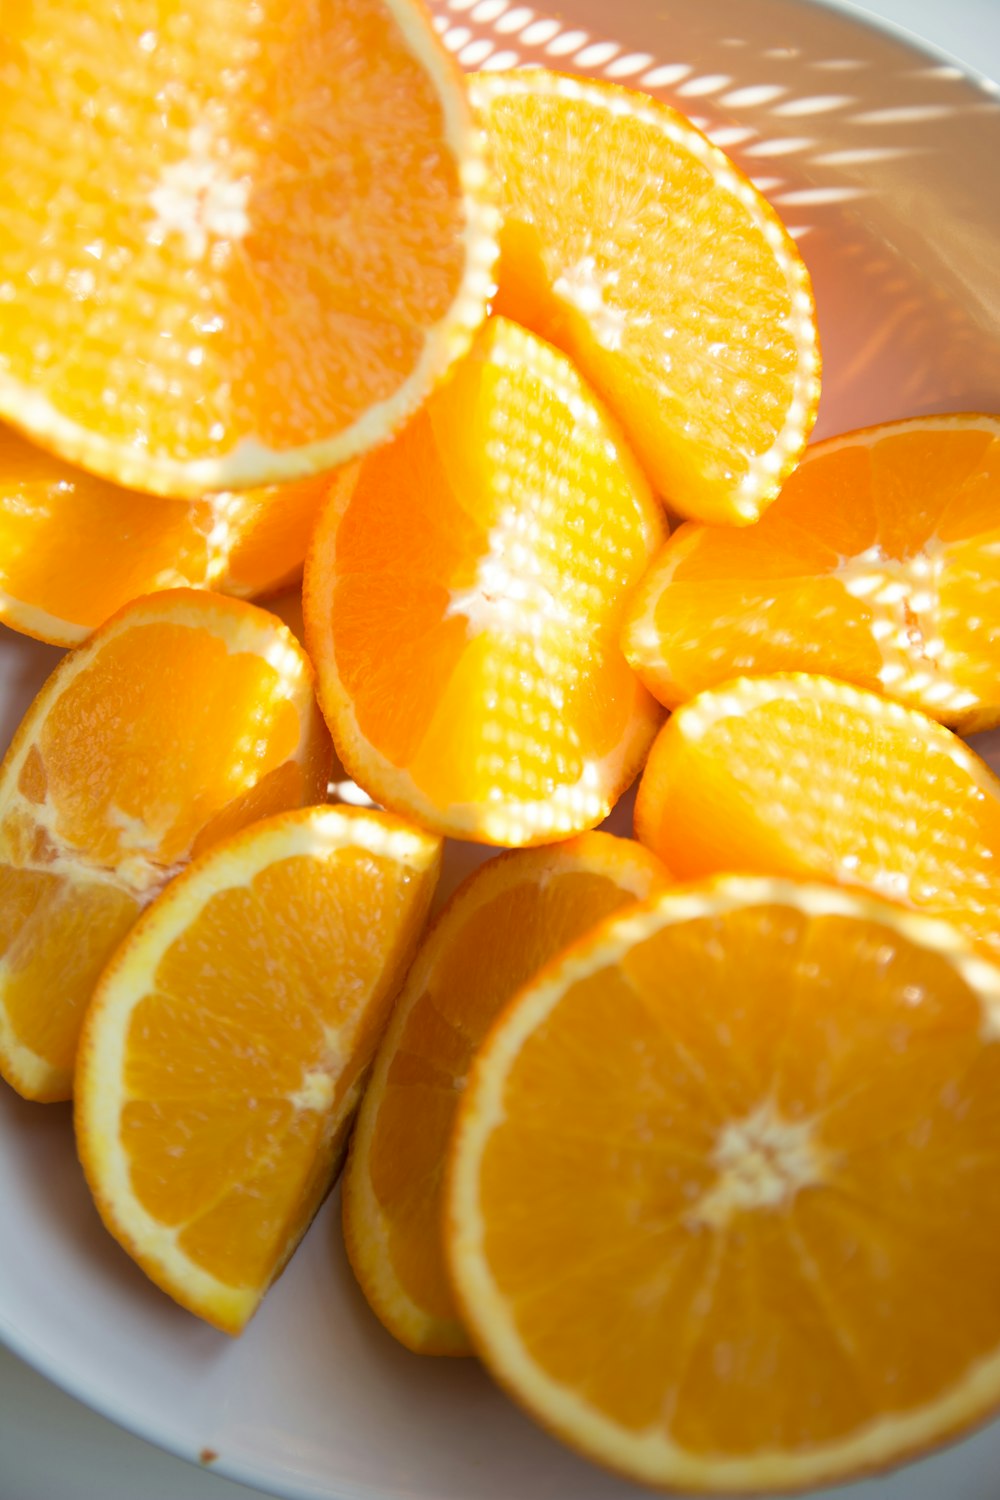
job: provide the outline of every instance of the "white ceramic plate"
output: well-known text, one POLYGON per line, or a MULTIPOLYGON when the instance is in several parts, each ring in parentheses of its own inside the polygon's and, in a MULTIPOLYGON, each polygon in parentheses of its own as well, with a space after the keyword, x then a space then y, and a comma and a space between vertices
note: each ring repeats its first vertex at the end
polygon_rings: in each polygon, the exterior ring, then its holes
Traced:
MULTIPOLYGON (((468 67, 535 61, 617 79, 664 96, 701 122, 757 180, 794 230, 815 279, 825 354, 825 388, 817 436, 896 416, 951 409, 1000 409, 1000 295, 998 291, 1000 104, 997 91, 894 33, 868 25, 858 13, 796 0, 618 0, 564 0, 557 19, 509 0, 439 0, 434 8, 446 43, 468 67)), ((395 1345, 370 1315, 354 1285, 340 1245, 337 1201, 331 1200, 246 1334, 236 1343, 200 1324, 157 1293, 105 1234, 90 1204, 75 1159, 67 1107, 31 1107, 0 1088, 0 1339, 83 1401, 161 1446, 280 1496, 356 1500, 623 1500, 641 1492, 575 1459, 516 1413, 472 1362, 421 1362, 395 1345)), ((851 1500, 982 1500, 994 1491, 1000 1464, 1000 1423, 956 1447, 876 1485, 851 1488, 851 1500)), ((4 742, 59 653, 0 630, 0 740, 4 742)), ((1000 767, 1000 735, 977 745, 1000 767)))

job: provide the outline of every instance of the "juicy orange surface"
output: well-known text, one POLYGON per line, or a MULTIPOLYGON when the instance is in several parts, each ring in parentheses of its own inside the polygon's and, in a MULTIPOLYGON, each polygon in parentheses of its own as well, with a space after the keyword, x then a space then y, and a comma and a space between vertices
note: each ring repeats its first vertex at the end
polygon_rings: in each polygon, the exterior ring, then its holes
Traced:
POLYGON ((475 1052, 502 1007, 546 962, 612 912, 660 890, 667 878, 659 862, 637 843, 602 833, 586 833, 564 843, 502 855, 476 870, 453 895, 417 955, 381 1046, 359 1116, 344 1181, 344 1233, 352 1265, 375 1313, 398 1339, 416 1352, 454 1355, 472 1352, 451 1296, 441 1242, 443 1168, 454 1115, 475 1052))
POLYGON ((665 532, 660 513, 617 427, 565 357, 505 319, 490 321, 465 360, 397 439, 365 460, 354 476, 336 488, 318 524, 305 577, 305 625, 322 707, 345 767, 375 799, 442 833, 512 846, 548 841, 599 823, 636 773, 654 732, 660 711, 626 664, 618 643, 625 600, 665 532))
POLYGON ((827 673, 885 693, 964 731, 987 728, 1000 718, 1000 419, 981 415, 945 415, 886 424, 826 441, 812 448, 757 526, 736 537, 726 528, 689 524, 679 529, 662 549, 633 600, 623 638, 626 655, 652 692, 671 707, 735 674, 801 670, 827 673))
POLYGON ((313 696, 311 670, 302 650, 280 621, 253 606, 192 590, 175 590, 133 602, 62 663, 36 696, 0 769, 0 1070, 23 1094, 44 1098, 67 1098, 83 1008, 107 958, 146 904, 189 859, 227 834, 273 811, 318 800, 326 793, 330 745, 313 696))
POLYGON ((885 1465, 963 1428, 1000 1404, 1000 1294, 994 1268, 1000 1221, 1000 970, 971 956, 951 928, 835 888, 733 878, 713 886, 680 888, 607 923, 550 968, 503 1013, 474 1065, 460 1108, 449 1178, 447 1240, 451 1270, 470 1333, 493 1372, 535 1416, 581 1450, 639 1480, 678 1489, 760 1492, 813 1485, 885 1465))
POLYGON ((18 436, 12 429, 0 427, 0 621, 20 631, 59 645, 76 645, 131 599, 150 592, 180 586, 198 586, 241 597, 265 594, 287 583, 301 571, 315 517, 330 485, 330 476, 315 476, 284 485, 181 502, 137 494, 86 473, 18 436))
POLYGON ((88 1011, 76 1074, 77 1140, 89 1184, 107 1225, 150 1275, 179 1302, 231 1333, 239 1331, 305 1231, 339 1167, 345 1136, 391 1002, 408 964, 434 889, 440 862, 440 841, 380 812, 312 807, 264 821, 218 846, 177 879, 145 915, 108 966, 88 1011))
POLYGON ((6 12, 0 47, 0 121, 5 147, 0 179, 0 285, 5 313, 0 368, 0 413, 76 462, 129 486, 184 495, 270 483, 331 466, 385 436, 421 398, 462 347, 482 314, 492 256, 476 142, 461 81, 415 0, 363 0, 317 6, 308 0, 209 0, 198 6, 162 6, 151 0, 35 0, 6 12))
POLYGON ((636 806, 636 831, 680 879, 734 870, 825 879, 865 888, 881 896, 949 920, 967 936, 1000 959, 1000 784, 983 761, 946 729, 921 714, 829 678, 795 675, 738 680, 699 695, 672 715, 653 748, 640 785, 636 806))
POLYGON ((470 86, 500 177, 502 218, 498 310, 535 330, 568 352, 618 416, 654 485, 680 514, 744 526, 760 515, 800 456, 815 418, 819 392, 819 357, 811 287, 804 264, 780 220, 749 180, 681 114, 647 97, 607 84, 534 70, 479 75, 470 86))

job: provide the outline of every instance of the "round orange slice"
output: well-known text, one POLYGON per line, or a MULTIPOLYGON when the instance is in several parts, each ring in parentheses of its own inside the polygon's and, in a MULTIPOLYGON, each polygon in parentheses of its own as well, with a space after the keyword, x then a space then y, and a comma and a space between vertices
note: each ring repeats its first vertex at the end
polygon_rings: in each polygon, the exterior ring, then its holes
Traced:
POLYGON ((86 473, 27 441, 8 428, 0 427, 0 621, 20 632, 57 645, 76 646, 121 607, 137 596, 180 586, 200 587, 239 597, 261 595, 283 587, 300 574, 319 505, 330 487, 330 475, 320 475, 284 485, 181 502, 137 494, 86 473))
POLYGON ((1000 1210, 1000 970, 976 957, 951 927, 833 887, 737 878, 671 891, 604 924, 547 969, 503 1012, 478 1055, 459 1109, 448 1176, 446 1242, 454 1288, 469 1332, 492 1373, 539 1421, 582 1452, 640 1482, 686 1491, 770 1493, 845 1480, 896 1463, 962 1431, 1000 1407, 1000 1295, 995 1272, 1000 1210))
POLYGON ((639 770, 662 712, 628 667, 618 643, 625 602, 666 531, 659 509, 617 426, 565 356, 505 319, 494 319, 482 330, 472 350, 397 439, 367 458, 335 488, 319 520, 305 569, 305 636, 316 667, 320 702, 345 768, 375 800, 443 834, 514 847, 552 841, 600 823, 639 770))
POLYGON ((924 715, 876 695, 827 678, 791 675, 737 680, 694 697, 668 720, 651 752, 636 798, 635 825, 638 836, 683 880, 732 871, 822 879, 859 887, 949 921, 1000 961, 1000 782, 978 756, 952 733, 924 715))
POLYGON ((811 448, 756 527, 736 536, 727 528, 688 523, 666 542, 633 598, 622 640, 626 655, 649 689, 670 708, 738 673, 757 675, 779 671, 817 671, 887 694, 966 733, 993 726, 1000 721, 1000 417, 971 414, 930 416, 889 423, 828 440, 811 448))
POLYGON ((561 844, 503 854, 475 870, 455 893, 420 948, 381 1045, 354 1132, 343 1185, 343 1225, 349 1258, 370 1305, 390 1332, 411 1350, 425 1354, 460 1355, 473 1352, 451 1296, 441 1242, 443 1168, 452 1122, 474 1053, 503 1006, 546 962, 612 912, 656 893, 668 880, 660 862, 634 841, 592 832, 561 844))
POLYGON ((682 114, 643 95, 612 85, 535 70, 477 75, 470 87, 500 178, 502 222, 499 294, 494 306, 564 349, 615 412, 652 481, 674 511, 705 520, 742 526, 757 520, 805 448, 818 406, 820 360, 811 282, 797 249, 775 212, 744 174, 682 114))
POLYGON ((0 187, 0 293, 4 309, 0 373, 0 415, 69 460, 124 486, 182 497, 273 484, 330 468, 389 436, 466 346, 492 288, 494 211, 464 85, 418 0, 364 0, 317 5, 308 0, 261 0, 249 6, 214 0, 158 7, 141 0, 48 0, 11 10, 0 38, 0 118, 5 164, 0 187))
POLYGON ((104 972, 86 1016, 76 1069, 75 1118, 80 1158, 105 1225, 154 1281, 185 1307, 229 1333, 238 1333, 294 1250, 337 1174, 349 1125, 381 1030, 413 951, 437 880, 441 841, 373 810, 313 807, 268 819, 216 847, 180 876, 144 915, 104 972))
POLYGON ((144 906, 199 852, 261 816, 325 798, 331 747, 313 693, 311 666, 300 646, 279 619, 254 606, 196 590, 173 590, 134 601, 58 665, 30 707, 0 768, 0 1072, 25 1097, 48 1100, 69 1098, 81 1017, 101 970, 144 906))

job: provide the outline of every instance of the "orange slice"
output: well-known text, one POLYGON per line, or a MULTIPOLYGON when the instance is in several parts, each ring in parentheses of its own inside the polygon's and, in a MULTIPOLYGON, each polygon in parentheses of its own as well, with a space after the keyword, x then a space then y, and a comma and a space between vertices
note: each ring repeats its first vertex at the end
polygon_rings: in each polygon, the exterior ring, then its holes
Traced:
POLYGON ((317 526, 306 568, 304 606, 307 644, 316 667, 320 702, 344 764, 355 781, 380 802, 441 833, 508 846, 551 841, 599 823, 639 770, 661 712, 626 664, 618 640, 626 597, 665 533, 657 506, 614 422, 565 357, 507 320, 491 320, 467 357, 398 439, 365 460, 356 475, 336 488, 317 526))
POLYGON ((473 102, 484 125, 501 183, 502 231, 497 311, 513 317, 565 350, 616 413, 653 483, 679 513, 738 526, 754 521, 771 502, 805 446, 819 403, 819 354, 812 291, 806 267, 777 215, 749 180, 682 115, 651 98, 611 85, 534 70, 480 75, 471 82, 473 102))
POLYGON ((319 505, 330 487, 330 476, 316 476, 278 487, 217 495, 190 502, 160 499, 130 491, 91 476, 0 426, 0 621, 16 630, 57 645, 76 646, 113 613, 139 595, 180 586, 197 586, 244 598, 266 593, 290 583, 301 571, 319 505))
POLYGON ((441 1245, 442 1175, 452 1121, 475 1051, 506 1002, 550 959, 608 915, 661 889, 668 878, 659 862, 638 844, 602 833, 586 833, 566 843, 504 854, 480 867, 458 889, 421 947, 378 1053, 352 1142, 343 1184, 343 1232, 352 1266, 371 1306, 388 1330, 414 1352, 455 1356, 472 1352, 451 1296, 441 1245))
POLYGON ((260 0, 251 6, 213 0, 157 8, 142 0, 47 0, 11 11, 0 39, 0 118, 5 164, 0 186, 0 294, 4 307, 0 415, 73 462, 128 487, 185 497, 271 484, 333 467, 383 439, 415 408, 462 349, 483 315, 494 254, 494 212, 462 79, 440 45, 418 0, 363 0, 317 5, 308 0, 260 0))
POLYGON ((136 600, 58 665, 30 707, 0 768, 0 1072, 25 1097, 47 1100, 68 1098, 81 1016, 102 968, 141 911, 194 854, 266 814, 324 798, 331 750, 313 694, 309 660, 285 626, 259 608, 205 592, 177 590, 136 600))
POLYGON ((637 835, 683 880, 732 870, 830 880, 859 887, 949 921, 1000 960, 1000 783, 983 761, 950 732, 919 713, 826 677, 791 676, 739 680, 700 695, 674 713, 654 745, 637 795, 635 821, 637 835))
POLYGON ((769 1493, 856 1478, 953 1436, 1000 1406, 1000 1295, 995 1274, 1000 1212, 1000 970, 974 957, 950 927, 832 887, 736 879, 673 891, 604 924, 528 986, 501 1016, 476 1060, 460 1107, 449 1170, 447 1244, 453 1282, 470 1334, 494 1375, 538 1420, 587 1455, 642 1482, 687 1491, 769 1493))
POLYGON ((967 733, 1000 721, 1000 417, 944 414, 885 424, 826 441, 812 448, 757 526, 736 537, 727 528, 689 524, 680 528, 661 550, 632 601, 623 637, 626 656, 657 699, 671 707, 739 672, 818 671, 883 692, 967 733))
POLYGON ((440 841, 380 812, 313 807, 264 821, 212 850, 174 882, 138 923, 101 978, 82 1033, 77 1069, 75 1117, 80 1158, 105 1225, 153 1280, 185 1307, 229 1333, 239 1333, 304 1233, 338 1171, 347 1128, 386 1017, 417 940, 439 872, 440 841))

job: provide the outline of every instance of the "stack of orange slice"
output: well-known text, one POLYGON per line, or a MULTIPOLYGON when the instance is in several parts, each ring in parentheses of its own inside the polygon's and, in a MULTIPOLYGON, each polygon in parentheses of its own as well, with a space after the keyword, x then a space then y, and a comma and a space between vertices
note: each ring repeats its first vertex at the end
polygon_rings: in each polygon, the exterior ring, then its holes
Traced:
POLYGON ((43 688, 0 767, 0 1070, 28 1098, 74 1098, 78 1154, 109 1231, 175 1301, 230 1334, 245 1327, 334 1182, 368 1080, 346 1174, 343 1226, 351 1262, 377 1315, 411 1350, 478 1355, 517 1401, 582 1452, 646 1484, 757 1492, 836 1480, 885 1465, 962 1430, 1000 1403, 1000 1110, 1000 785, 953 733, 1000 722, 997 418, 972 415, 911 419, 804 448, 818 410, 820 360, 810 279, 790 235, 753 185, 681 114, 622 88, 535 71, 460 79, 417 0, 147 6, 144 0, 50 0, 11 11, 0 39, 0 303, 0 620, 74 650, 43 688), (513 848, 469 877, 423 937, 446 836, 513 848), (237 600, 294 580, 308 546, 301 611, 308 655, 277 617, 237 600), (593 832, 641 770, 634 841, 593 832), (331 807, 329 727, 356 797, 379 807, 331 807))
POLYGON ((309 662, 290 633, 278 619, 251 605, 193 590, 177 590, 137 600, 58 666, 27 713, 0 770, 0 1070, 26 1096, 50 1100, 69 1097, 77 1037, 86 1005, 104 964, 144 907, 191 858, 235 830, 273 811, 322 799, 331 763, 329 741, 316 705, 309 662))

